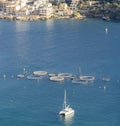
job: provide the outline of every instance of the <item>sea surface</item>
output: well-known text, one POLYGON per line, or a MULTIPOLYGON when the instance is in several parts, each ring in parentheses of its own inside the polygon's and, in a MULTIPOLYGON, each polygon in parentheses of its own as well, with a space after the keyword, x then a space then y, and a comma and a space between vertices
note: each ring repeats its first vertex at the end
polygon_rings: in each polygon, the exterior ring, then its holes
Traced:
POLYGON ((70 20, 62 19, 60 20, 50 20, 46 21, 28 22, 0 20, 0 126, 119 126, 120 124, 120 51, 120 22, 106 22, 102 20, 91 19, 77 20, 70 20), (17 79, 17 75, 25 73, 29 75, 38 70, 46 71, 49 73, 70 73, 74 75, 85 75, 94 76, 96 80, 92 83, 84 84, 78 84, 72 83, 71 79, 66 79, 62 82, 54 82, 50 81, 48 75, 39 80, 30 80, 26 78, 17 79), (64 93, 65 88, 67 91, 67 102, 75 111, 74 117, 65 118, 61 118, 58 112, 62 109, 64 93))

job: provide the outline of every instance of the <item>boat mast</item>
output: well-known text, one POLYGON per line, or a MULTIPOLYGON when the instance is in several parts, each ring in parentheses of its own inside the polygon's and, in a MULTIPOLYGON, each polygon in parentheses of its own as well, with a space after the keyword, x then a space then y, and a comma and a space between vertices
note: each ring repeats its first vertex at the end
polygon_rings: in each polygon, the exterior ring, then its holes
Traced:
POLYGON ((64 96, 64 100, 63 109, 67 108, 66 107, 66 90, 65 88, 64 96))
POLYGON ((81 76, 81 67, 78 67, 78 76, 81 76))

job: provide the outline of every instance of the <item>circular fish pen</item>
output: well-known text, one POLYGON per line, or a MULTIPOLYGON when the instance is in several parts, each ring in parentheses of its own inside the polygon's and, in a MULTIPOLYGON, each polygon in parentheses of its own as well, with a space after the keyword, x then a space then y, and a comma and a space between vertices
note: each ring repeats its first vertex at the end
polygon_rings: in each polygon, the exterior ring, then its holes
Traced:
POLYGON ((74 79, 73 78, 72 83, 85 84, 87 84, 89 82, 85 80, 75 79, 74 79))
POLYGON ((95 79, 95 77, 91 76, 80 76, 80 80, 84 81, 93 82, 95 79))
POLYGON ((17 78, 24 78, 26 76, 23 74, 19 74, 18 73, 17 78))
POLYGON ((32 80, 38 80, 43 78, 44 77, 40 76, 29 75, 28 74, 27 79, 32 80))
POLYGON ((53 77, 58 75, 54 73, 53 73, 48 74, 49 77, 53 77))
POLYGON ((43 76, 47 75, 47 72, 45 71, 35 71, 34 70, 33 75, 38 76, 43 76))
POLYGON ((64 77, 57 76, 54 76, 49 78, 51 81, 56 81, 61 82, 59 81, 64 81, 64 77))
POLYGON ((72 76, 72 74, 68 73, 59 73, 58 76, 66 78, 71 78, 72 76))

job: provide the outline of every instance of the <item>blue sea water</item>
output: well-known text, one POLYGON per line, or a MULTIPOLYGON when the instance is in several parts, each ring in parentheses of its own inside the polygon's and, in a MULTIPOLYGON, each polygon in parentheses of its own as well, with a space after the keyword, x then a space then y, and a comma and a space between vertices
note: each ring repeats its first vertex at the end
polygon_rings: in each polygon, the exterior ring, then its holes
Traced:
POLYGON ((0 126, 119 126, 120 124, 119 120, 120 116, 120 46, 120 22, 107 22, 100 20, 93 19, 77 20, 67 20, 53 20, 33 22, 27 22, 0 20, 0 126), (40 80, 28 80, 27 78, 19 79, 18 80, 17 75, 23 73, 25 68, 30 75, 37 70, 44 70, 50 73, 54 72, 58 73, 62 72, 74 74, 78 74, 78 70, 79 66, 81 69, 81 75, 91 75, 96 78, 94 83, 85 85, 81 84, 74 84, 68 79, 61 83, 55 82, 50 81, 48 77, 45 77, 40 80), (75 113, 74 117, 65 119, 58 116, 58 114, 62 107, 64 93, 64 89, 68 90, 67 91, 67 99, 71 106, 75 109, 75 113), (110 78, 110 81, 107 82, 102 80, 102 78, 110 78), (105 32, 106 27, 109 31, 105 32), (6 75, 6 77, 2 76, 6 75))

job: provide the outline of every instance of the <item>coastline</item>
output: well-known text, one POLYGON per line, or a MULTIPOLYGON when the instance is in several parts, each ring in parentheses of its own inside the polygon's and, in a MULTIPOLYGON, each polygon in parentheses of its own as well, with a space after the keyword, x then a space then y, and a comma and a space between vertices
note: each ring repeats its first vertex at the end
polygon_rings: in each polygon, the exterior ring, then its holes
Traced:
POLYGON ((90 9, 90 7, 88 11, 85 10, 85 8, 82 9, 77 11, 74 11, 71 13, 64 14, 62 15, 55 13, 48 16, 42 16, 38 14, 23 15, 11 14, 2 13, 2 15, 0 12, 0 20, 4 19, 14 21, 38 21, 42 20, 55 19, 77 19, 92 18, 102 19, 106 21, 114 20, 116 21, 120 21, 120 16, 119 14, 120 10, 118 9, 109 9, 111 8, 103 9, 104 8, 100 9, 100 7, 97 11, 97 8, 93 10, 93 8, 90 9))
POLYGON ((37 21, 42 20, 55 19, 83 19, 87 17, 85 16, 81 16, 83 15, 72 17, 74 16, 58 16, 54 15, 50 17, 41 16, 37 15, 22 15, 18 16, 10 15, 0 15, 0 19, 2 20, 3 19, 15 21, 17 20, 22 21, 37 21))
POLYGON ((114 1, 115 2, 110 2, 92 1, 88 1, 84 2, 82 1, 80 2, 76 1, 70 3, 72 4, 69 4, 65 2, 49 2, 41 3, 37 0, 33 2, 25 2, 23 6, 23 2, 18 3, 9 1, 10 2, 1 2, 0 5, 0 19, 4 19, 16 21, 16 20, 25 21, 35 21, 53 19, 76 19, 93 18, 102 19, 107 21, 114 20, 120 21, 120 2, 114 1))
POLYGON ((17 16, 13 15, 0 15, 0 20, 4 20, 4 19, 12 21, 38 21, 43 20, 43 21, 51 19, 68 19, 72 20, 81 19, 79 20, 87 18, 92 18, 101 19, 107 21, 113 20, 120 21, 120 17, 113 15, 115 14, 111 14, 105 15, 100 13, 100 12, 97 14, 94 13, 96 12, 91 12, 83 15, 75 16, 69 15, 65 16, 64 14, 64 16, 52 15, 51 17, 47 17, 38 15, 21 15, 17 16))

